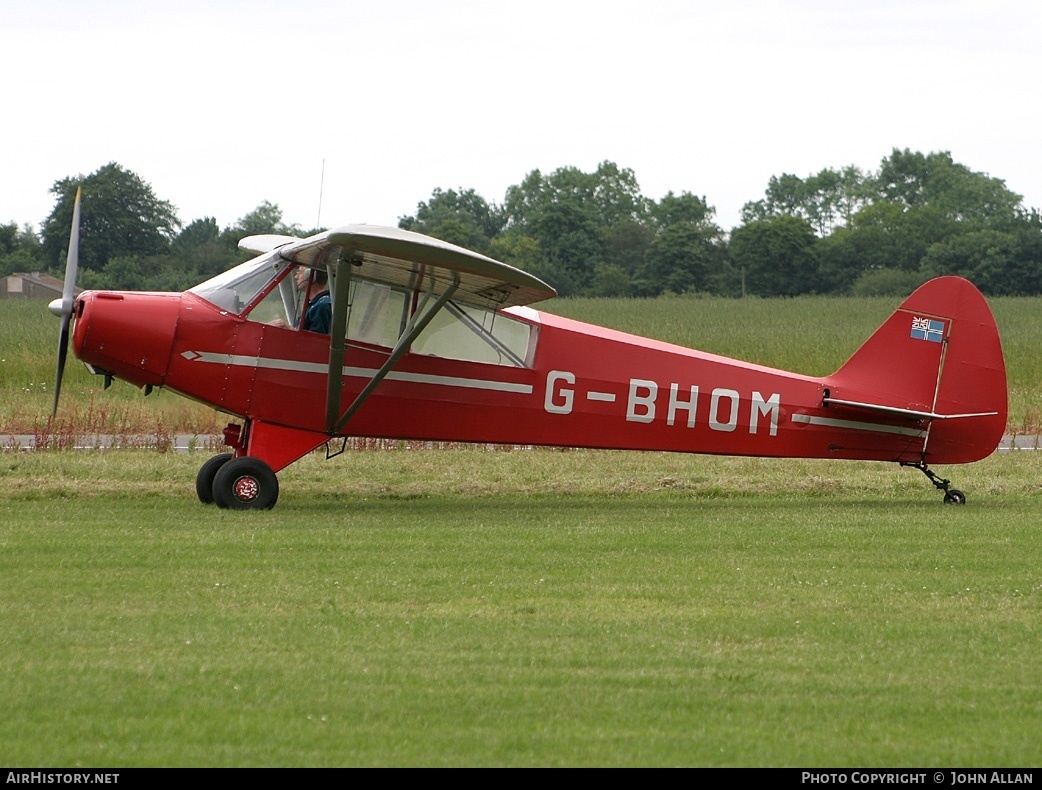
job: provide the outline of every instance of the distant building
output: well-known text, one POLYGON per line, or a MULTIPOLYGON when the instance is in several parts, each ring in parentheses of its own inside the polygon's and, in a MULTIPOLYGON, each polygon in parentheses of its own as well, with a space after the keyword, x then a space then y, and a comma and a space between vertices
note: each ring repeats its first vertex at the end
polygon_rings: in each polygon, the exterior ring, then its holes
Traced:
MULTIPOLYGON (((62 296, 63 288, 63 281, 47 274, 35 273, 14 273, 0 279, 0 298, 28 298, 45 300, 49 301, 62 296)), ((75 294, 81 293, 82 289, 75 288, 75 294)))

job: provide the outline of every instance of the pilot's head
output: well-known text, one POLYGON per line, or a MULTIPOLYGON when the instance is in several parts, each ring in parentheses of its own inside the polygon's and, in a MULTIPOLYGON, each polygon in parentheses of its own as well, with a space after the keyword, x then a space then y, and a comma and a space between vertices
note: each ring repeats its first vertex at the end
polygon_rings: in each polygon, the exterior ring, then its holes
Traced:
MULTIPOLYGON (((310 274, 312 270, 305 266, 297 266, 293 273, 294 280, 299 290, 303 290, 307 288, 310 274)), ((314 270, 314 284, 317 286, 324 286, 327 281, 327 273, 323 270, 314 270)))

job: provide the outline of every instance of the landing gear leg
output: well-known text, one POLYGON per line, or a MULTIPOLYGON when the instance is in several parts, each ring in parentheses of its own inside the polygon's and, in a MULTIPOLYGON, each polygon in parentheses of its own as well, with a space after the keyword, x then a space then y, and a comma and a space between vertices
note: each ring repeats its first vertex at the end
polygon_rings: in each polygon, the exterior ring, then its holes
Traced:
POLYGON ((926 475, 937 489, 944 491, 944 503, 963 505, 966 501, 966 496, 961 490, 955 489, 950 487, 950 480, 941 478, 931 471, 923 461, 913 463, 901 462, 900 466, 909 466, 918 469, 926 475))

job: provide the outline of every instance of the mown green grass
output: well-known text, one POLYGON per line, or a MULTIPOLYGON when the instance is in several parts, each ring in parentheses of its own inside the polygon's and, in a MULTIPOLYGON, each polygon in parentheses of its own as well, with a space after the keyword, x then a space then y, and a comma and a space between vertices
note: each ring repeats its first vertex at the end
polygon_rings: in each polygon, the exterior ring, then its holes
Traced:
MULTIPOLYGON (((631 299, 555 299, 536 307, 569 317, 718 354, 809 375, 827 375, 835 371, 898 305, 900 299, 815 297, 734 300, 718 298, 664 297, 653 300, 631 299)), ((103 393, 101 381, 70 356, 66 371, 56 433, 69 428, 81 433, 209 433, 218 431, 228 421, 214 410, 160 390, 145 399, 141 392, 119 381, 103 393)), ((28 433, 45 426, 52 407, 59 322, 38 302, 3 299, 0 303, 0 433, 28 433)), ((1042 426, 1042 299, 1005 297, 990 300, 1002 336, 1009 380, 1011 433, 1037 433, 1042 426)))
POLYGON ((144 451, 0 453, 0 763, 23 766, 1029 766, 1037 763, 1042 671, 1036 650, 1042 633, 1042 455, 1022 451, 943 471, 970 497, 966 506, 947 506, 920 473, 890 465, 715 458, 647 453, 461 450, 353 451, 329 462, 313 454, 283 472, 280 503, 273 512, 225 512, 195 502, 192 481, 203 456, 144 451))

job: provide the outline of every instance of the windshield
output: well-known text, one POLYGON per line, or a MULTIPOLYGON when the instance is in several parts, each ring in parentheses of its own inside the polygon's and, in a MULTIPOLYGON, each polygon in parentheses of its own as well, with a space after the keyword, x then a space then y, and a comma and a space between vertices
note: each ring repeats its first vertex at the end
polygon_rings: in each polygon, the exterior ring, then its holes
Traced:
POLYGON ((278 276, 292 265, 274 253, 244 263, 218 275, 190 289, 190 291, 223 309, 236 314, 242 314, 256 299, 259 294, 278 276))

